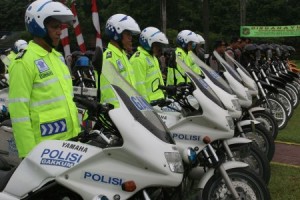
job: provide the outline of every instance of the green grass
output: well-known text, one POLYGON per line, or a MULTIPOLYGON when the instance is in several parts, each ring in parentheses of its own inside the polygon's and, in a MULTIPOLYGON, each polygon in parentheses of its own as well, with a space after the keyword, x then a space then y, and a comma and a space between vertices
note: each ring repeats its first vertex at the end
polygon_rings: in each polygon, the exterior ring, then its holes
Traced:
MULTIPOLYGON (((300 106, 298 106, 294 111, 292 118, 290 119, 289 120, 287 127, 280 131, 276 139, 276 140, 286 142, 299 143, 300 145, 300 125, 299 121, 300 117, 300 106)), ((292 62, 296 63, 299 69, 300 67, 300 60, 293 60, 292 62)))
MULTIPOLYGON (((271 163, 271 179, 269 185, 269 189, 271 194, 272 200, 300 200, 300 189, 299 191, 300 183, 300 167, 292 167, 284 165, 277 164, 271 163)), ((282 130, 279 133, 276 140, 279 141, 298 143, 300 144, 300 125, 299 121, 300 117, 300 105, 294 111, 293 115, 291 119, 289 119, 288 125, 282 130)), ((300 61, 296 59, 295 63, 300 67, 300 61)))
POLYGON ((300 184, 300 166, 299 168, 286 166, 272 163, 271 166, 271 174, 272 172, 271 179, 269 185, 270 195, 271 193, 272 200, 299 200, 300 198, 300 192, 299 188, 300 184))
POLYGON ((292 60, 292 63, 293 61, 296 65, 297 63, 297 68, 300 68, 300 60, 292 60))
POLYGON ((294 111, 293 115, 289 120, 287 125, 283 130, 279 131, 279 133, 276 139, 276 140, 281 141, 287 142, 298 143, 300 144, 300 125, 299 121, 300 117, 300 106, 298 106, 294 111))

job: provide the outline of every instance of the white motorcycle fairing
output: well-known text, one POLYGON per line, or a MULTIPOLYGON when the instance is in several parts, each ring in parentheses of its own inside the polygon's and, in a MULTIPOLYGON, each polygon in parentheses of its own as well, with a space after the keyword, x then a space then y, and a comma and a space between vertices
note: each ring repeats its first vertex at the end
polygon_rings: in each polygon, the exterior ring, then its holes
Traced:
POLYGON ((4 189, 0 194, 0 200, 14 199, 15 200, 20 199, 41 188, 47 183, 54 181, 78 194, 84 199, 96 199, 100 196, 105 196, 109 199, 113 199, 117 197, 121 199, 128 199, 137 192, 149 187, 176 187, 181 183, 183 176, 183 172, 182 159, 173 141, 165 128, 163 123, 141 96, 137 95, 131 88, 124 79, 118 77, 114 67, 109 63, 104 63, 111 66, 102 72, 112 84, 113 89, 119 102, 119 107, 109 111, 109 115, 122 136, 123 142, 121 146, 113 146, 102 149, 91 145, 77 142, 50 140, 42 142, 35 148, 30 153, 20 164, 17 168, 4 189), (133 181, 137 188, 132 192, 122 190, 122 184, 128 181, 133 181))
POLYGON ((177 61, 181 67, 185 70, 187 75, 191 80, 193 84, 197 84, 196 88, 193 92, 193 95, 198 102, 201 108, 197 113, 188 116, 184 116, 178 112, 175 118, 174 116, 174 112, 170 112, 162 111, 159 107, 155 107, 155 109, 167 126, 170 131, 173 138, 176 142, 176 145, 179 149, 182 155, 185 150, 190 147, 198 147, 200 151, 207 145, 203 142, 203 138, 208 135, 211 139, 211 141, 230 138, 234 136, 234 126, 232 118, 221 102, 217 96, 209 86, 203 79, 202 77, 193 75, 193 72, 178 58, 177 61))
POLYGON ((215 51, 214 50, 213 54, 223 67, 226 71, 223 72, 223 75, 228 82, 228 83, 237 96, 242 107, 246 107, 247 108, 251 106, 252 104, 252 97, 247 88, 242 85, 241 80, 242 80, 238 73, 233 70, 223 58, 215 51))
POLYGON ((201 60, 192 52, 190 54, 195 64, 199 66, 202 72, 205 76, 204 80, 213 90, 222 101, 222 102, 228 111, 230 115, 234 118, 239 118, 242 114, 241 107, 238 101, 237 97, 231 89, 230 87, 225 81, 218 73, 208 66, 201 60))
POLYGON ((257 96, 258 94, 258 87, 256 83, 252 78, 251 76, 243 66, 233 58, 226 52, 225 53, 225 57, 231 60, 234 64, 236 68, 236 70, 242 79, 244 84, 248 88, 251 95, 253 96, 257 96))

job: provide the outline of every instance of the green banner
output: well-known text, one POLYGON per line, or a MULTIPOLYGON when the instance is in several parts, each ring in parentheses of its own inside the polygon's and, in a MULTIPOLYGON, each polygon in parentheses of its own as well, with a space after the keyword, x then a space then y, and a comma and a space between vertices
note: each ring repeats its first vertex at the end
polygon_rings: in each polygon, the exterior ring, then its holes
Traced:
POLYGON ((240 36, 243 37, 291 37, 300 36, 300 25, 291 25, 287 26, 241 26, 240 31, 240 36))

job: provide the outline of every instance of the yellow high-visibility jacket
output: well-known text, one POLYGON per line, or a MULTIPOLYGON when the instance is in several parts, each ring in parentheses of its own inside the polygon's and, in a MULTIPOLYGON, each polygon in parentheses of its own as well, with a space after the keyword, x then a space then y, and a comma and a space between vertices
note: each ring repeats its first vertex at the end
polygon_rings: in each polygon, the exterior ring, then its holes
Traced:
POLYGON ((157 89, 158 85, 158 84, 163 85, 164 85, 163 79, 158 60, 155 56, 152 55, 144 49, 142 47, 138 47, 138 51, 130 58, 130 61, 133 67, 136 83, 136 88, 137 90, 149 103, 156 100, 165 98, 163 91, 159 89, 154 92, 152 90, 157 89), (152 88, 152 87, 156 87, 157 88, 152 88), (158 79, 158 81, 154 80, 158 79))
POLYGON ((42 141, 52 139, 66 140, 79 134, 80 129, 76 105, 73 100, 73 89, 71 77, 68 68, 65 63, 63 56, 53 49, 50 53, 32 41, 30 41, 27 50, 18 54, 15 60, 10 67, 9 90, 9 110, 13 128, 13 132, 18 150, 19 157, 25 157, 36 145, 42 141))

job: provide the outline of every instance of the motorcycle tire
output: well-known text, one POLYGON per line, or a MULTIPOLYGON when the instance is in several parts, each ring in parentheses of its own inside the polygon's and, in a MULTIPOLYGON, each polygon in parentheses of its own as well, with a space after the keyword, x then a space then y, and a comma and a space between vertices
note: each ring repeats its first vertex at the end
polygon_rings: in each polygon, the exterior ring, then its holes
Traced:
MULTIPOLYGON (((246 168, 235 168, 226 170, 233 184, 241 199, 248 199, 267 200, 271 199, 269 191, 265 183, 258 177, 252 172, 246 168)), ((205 186, 202 192, 202 200, 213 200, 217 199, 226 200, 234 199, 231 194, 226 185, 220 173, 215 173, 209 180, 205 186)))
MULTIPOLYGON (((260 124, 266 128, 270 133, 274 139, 275 140, 277 136, 279 131, 278 129, 278 125, 276 120, 273 115, 268 112, 264 110, 258 110, 260 111, 256 111, 252 112, 252 114, 255 118, 255 120, 260 122, 260 124)), ((242 118, 245 119, 250 119, 250 116, 248 115, 246 115, 242 118)))
POLYGON ((279 93, 274 96, 283 104, 286 109, 288 118, 290 119, 292 117, 294 109, 292 102, 293 101, 290 101, 288 97, 287 97, 285 93, 282 93, 280 90, 279 93))
POLYGON ((288 121, 288 119, 285 107, 282 104, 278 99, 271 97, 267 97, 268 100, 272 107, 270 109, 266 102, 262 103, 260 106, 264 107, 268 111, 273 115, 276 120, 278 125, 278 129, 280 130, 284 129, 287 125, 288 121))
POLYGON ((266 156, 256 145, 252 144, 249 145, 249 148, 243 148, 243 144, 239 145, 240 144, 236 144, 234 145, 230 145, 230 150, 231 150, 235 160, 238 161, 244 162, 248 164, 250 169, 263 180, 267 184, 269 183, 271 175, 270 164, 269 160, 266 156))
POLYGON ((288 85, 286 85, 286 92, 288 92, 292 99, 292 103, 294 110, 299 104, 299 97, 297 93, 293 88, 288 85))
POLYGON ((267 157, 269 161, 271 161, 274 155, 275 151, 275 144, 274 139, 268 130, 263 126, 259 124, 255 125, 255 132, 253 132, 251 125, 242 127, 243 131, 243 132, 247 138, 253 141, 253 145, 254 143, 267 157))

